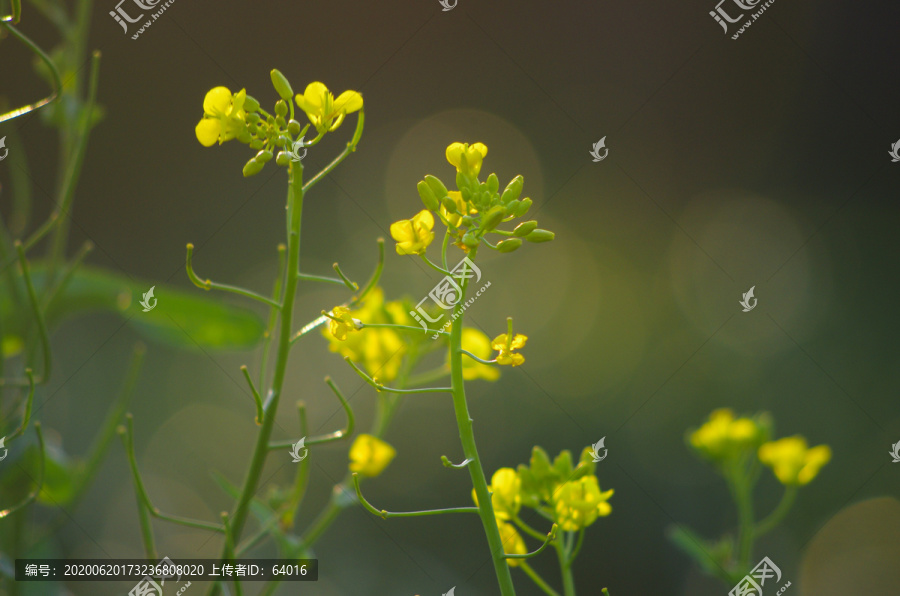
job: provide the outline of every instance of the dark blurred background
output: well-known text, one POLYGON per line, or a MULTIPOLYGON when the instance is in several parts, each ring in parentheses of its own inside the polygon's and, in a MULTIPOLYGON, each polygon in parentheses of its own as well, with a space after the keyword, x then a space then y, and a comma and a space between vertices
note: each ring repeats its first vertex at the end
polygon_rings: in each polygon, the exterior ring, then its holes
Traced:
MULTIPOLYGON (((594 595, 607 585, 614 596, 725 594, 728 589, 708 578, 664 537, 675 521, 713 538, 737 524, 723 480, 686 449, 683 435, 718 407, 773 413, 778 436, 798 434, 832 447, 834 459, 802 493, 784 525, 758 543, 753 560, 769 555, 800 594, 900 595, 900 503, 900 472, 887 453, 900 436, 897 294, 900 167, 886 153, 900 136, 897 3, 777 0, 735 41, 708 14, 716 2, 471 2, 443 12, 437 0, 386 2, 225 2, 177 0, 135 41, 107 14, 116 4, 97 0, 89 47, 103 52, 99 97, 107 115, 92 134, 74 211, 70 250, 90 238, 97 246, 89 261, 151 284, 172 283, 194 292, 184 272, 184 244, 195 243, 194 265, 201 276, 269 292, 284 231, 285 174, 277 167, 245 180, 240 169, 252 153, 238 142, 205 149, 193 137, 204 94, 215 85, 247 90, 269 108, 276 98, 267 72, 277 66, 300 91, 313 80, 364 93, 367 127, 358 151, 306 197, 302 269, 325 275, 336 260, 353 279, 365 279, 376 259, 375 238, 389 238, 383 285, 387 298, 424 296, 439 278, 414 259, 395 255, 387 228, 422 209, 414 184, 427 172, 453 180, 443 151, 451 141, 484 142, 490 150, 483 169, 505 181, 521 173, 541 226, 556 231, 556 241, 504 255, 483 251, 481 269, 492 286, 466 314, 491 337, 505 330, 506 315, 529 337, 524 367, 506 370, 498 383, 470 382, 470 406, 486 471, 527 462, 532 445, 575 452, 605 436, 610 455, 597 469, 602 489, 614 488, 613 513, 590 526, 575 571, 579 594, 594 595), (587 152, 604 135, 610 157, 595 164, 587 152), (757 309, 743 314, 737 301, 754 285, 757 309)), ((211 520, 231 504, 209 475, 213 469, 240 483, 255 438, 254 414, 238 366, 258 365, 260 354, 186 354, 151 343, 133 405, 138 457, 152 500, 163 510, 211 520)), ((357 508, 344 514, 317 546, 319 583, 283 586, 279 594, 368 595, 496 594, 497 588, 481 526, 476 516, 380 520, 357 508)), ((50 437, 75 454, 85 450, 118 386, 137 334, 115 318, 99 315, 64 326, 54 337, 57 367, 53 382, 39 393, 40 417, 50 437)), ((375 506, 398 511, 469 504, 469 475, 441 467, 440 454, 459 461, 461 450, 449 398, 416 395, 405 403, 386 438, 399 450, 395 462, 364 491, 375 506)), ((94 487, 57 535, 67 557, 142 557, 134 496, 123 451, 117 442, 94 487)), ((295 349, 278 425, 296 433, 295 399, 306 399, 315 433, 340 428, 344 418, 320 377, 330 373, 351 397, 363 430, 374 411, 374 393, 315 335, 295 349)), ((56 164, 55 135, 35 116, 17 122, 35 179, 36 222, 50 212, 56 164)), ((25 47, 3 43, 0 91, 15 105, 46 94, 25 47)), ((346 470, 346 443, 318 449, 299 526, 307 525, 346 470)), ((173 558, 217 556, 221 544, 206 533, 156 522, 159 551, 173 558)), ((296 315, 301 323, 346 298, 338 288, 305 284, 296 315)), ((303 160, 308 173, 323 167, 352 134, 353 117, 303 160)), ((45 47, 55 45, 52 28, 31 10, 20 27, 45 47)), ((782 490, 767 471, 757 491, 760 514, 775 506, 782 490)), ((288 483, 294 468, 273 457, 262 476, 269 482, 288 483)), ((76 595, 120 594, 116 584, 71 584, 76 595)), ((558 585, 555 557, 549 552, 534 561, 534 568, 558 585)), ((512 570, 520 594, 540 593, 520 571, 512 570)), ((0 184, 9 184, 9 167, 0 164, 0 184)))

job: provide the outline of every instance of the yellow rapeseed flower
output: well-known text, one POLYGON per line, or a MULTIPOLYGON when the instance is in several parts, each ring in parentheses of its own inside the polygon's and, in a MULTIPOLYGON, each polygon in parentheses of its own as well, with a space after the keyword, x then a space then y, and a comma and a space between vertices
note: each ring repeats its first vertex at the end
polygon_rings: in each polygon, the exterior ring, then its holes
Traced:
POLYGON ((322 82, 313 82, 308 85, 303 94, 297 94, 295 98, 297 104, 307 115, 313 125, 319 133, 329 132, 338 128, 347 114, 360 110, 363 106, 363 99, 360 93, 349 90, 340 94, 336 100, 333 95, 322 82))
POLYGON ((350 448, 349 454, 350 462, 349 466, 350 472, 356 472, 364 476, 371 477, 378 476, 389 464, 396 455, 396 450, 389 444, 369 434, 359 434, 350 448))
POLYGON ((207 92, 203 103, 204 115, 195 128, 195 133, 198 140, 203 146, 208 147, 213 145, 217 142, 220 144, 236 137, 240 132, 246 128, 245 115, 243 109, 246 98, 246 93, 244 89, 233 95, 229 88, 218 86, 207 92))
MULTIPOLYGON (((525 543, 521 536, 513 525, 498 518, 496 519, 505 554, 527 554, 525 543)), ((518 566, 522 559, 507 559, 507 563, 511 566, 518 566)))
MULTIPOLYGON (((462 329, 461 344, 463 349, 484 360, 491 359, 492 349, 490 339, 478 329, 465 327, 462 329)), ((467 356, 463 355, 462 362, 462 372, 464 380, 484 379, 493 382, 499 378, 500 372, 496 367, 475 361, 467 356)))
MULTIPOLYGON (((495 515, 498 519, 507 520, 516 516, 521 506, 521 481, 516 471, 511 468, 500 468, 493 474, 489 488, 492 494, 491 500, 495 515)), ((473 501, 478 504, 476 493, 473 488, 472 495, 473 501)))
MULTIPOLYGON (((354 333, 349 333, 344 340, 339 340, 332 334, 329 326, 322 329, 322 334, 329 342, 330 350, 361 364, 371 377, 377 376, 381 382, 390 382, 396 378, 406 352, 406 346, 398 333, 391 328, 364 328, 354 333)), ((410 318, 404 306, 400 301, 384 302, 382 287, 376 287, 369 292, 360 308, 349 312, 349 317, 365 323, 390 323, 403 325, 410 324, 410 318)))
POLYGON ((494 339, 491 347, 499 352, 496 360, 498 364, 516 366, 521 365, 525 360, 524 356, 513 351, 524 347, 527 340, 527 336, 520 334, 515 334, 510 340, 510 334, 501 334, 494 339))
POLYGON ((758 451, 759 458, 762 463, 772 468, 775 475, 782 484, 795 486, 807 484, 816 476, 821 468, 831 460, 831 449, 827 444, 809 448, 805 439, 798 435, 763 444, 758 451))
POLYGON ((349 332, 358 330, 357 321, 351 316, 349 308, 338 306, 333 309, 331 313, 329 329, 331 333, 337 340, 342 341, 346 340, 349 332))
POLYGON ((446 157, 449 163, 457 168, 457 171, 476 179, 481 169, 483 159, 488 154, 488 149, 483 143, 475 143, 471 145, 464 143, 455 142, 448 146, 446 150, 446 157))
POLYGON ((391 235, 397 243, 396 250, 399 255, 423 254, 434 238, 433 228, 435 220, 429 211, 423 210, 409 220, 402 220, 391 224, 390 229, 391 235))
POLYGON ((750 447, 755 448, 763 438, 763 430, 755 420, 744 417, 735 419, 734 414, 730 409, 724 408, 715 410, 711 413, 708 421, 690 435, 690 442, 693 447, 712 460, 721 460, 738 455, 746 448, 750 447))
POLYGON ((593 523, 597 518, 609 515, 612 509, 607 501, 614 493, 613 489, 601 493, 597 477, 593 475, 589 475, 576 480, 564 483, 556 492, 553 498, 554 502, 555 520, 564 531, 576 531, 587 527, 593 523))

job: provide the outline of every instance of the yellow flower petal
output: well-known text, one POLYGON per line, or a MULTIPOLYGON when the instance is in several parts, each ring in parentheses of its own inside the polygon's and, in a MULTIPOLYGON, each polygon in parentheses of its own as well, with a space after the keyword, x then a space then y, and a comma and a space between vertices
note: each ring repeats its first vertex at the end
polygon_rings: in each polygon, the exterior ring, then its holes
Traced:
POLYGON ((212 118, 204 118, 199 121, 195 128, 195 134, 199 142, 205 147, 209 147, 215 144, 219 139, 221 131, 221 124, 219 120, 212 118))
POLYGON ((348 90, 342 93, 334 102, 334 110, 346 114, 352 113, 359 110, 363 107, 363 99, 361 94, 355 91, 348 90))
POLYGON ((230 90, 223 86, 218 86, 210 90, 206 95, 204 99, 203 106, 204 111, 207 115, 214 116, 219 116, 227 114, 228 110, 232 104, 232 94, 230 90))

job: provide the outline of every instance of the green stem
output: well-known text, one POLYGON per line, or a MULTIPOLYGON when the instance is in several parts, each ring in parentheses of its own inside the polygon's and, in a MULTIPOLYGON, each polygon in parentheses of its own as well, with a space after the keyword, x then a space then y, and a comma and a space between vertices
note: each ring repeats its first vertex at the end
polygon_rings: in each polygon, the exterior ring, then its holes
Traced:
MULTIPOLYGON (((475 441, 473 422, 468 410, 463 376, 462 353, 463 309, 468 278, 462 284, 462 295, 454 310, 455 319, 451 327, 450 346, 451 388, 454 410, 465 457, 472 460, 468 467, 478 503, 478 510, 485 532, 500 590, 501 596, 513 596, 515 591, 496 520, 487 483, 475 441)), ((469 258, 475 260, 476 248, 469 253, 469 258)))
POLYGON ((575 596, 575 590, 574 579, 570 563, 564 546, 561 539, 557 539, 554 544, 558 556, 563 585, 563 592, 564 596, 575 596))
POLYGON ((519 566, 533 582, 547 594, 550 596, 560 596, 558 592, 556 591, 531 568, 526 562, 522 561, 519 566))
POLYGON ((745 571, 749 565, 754 537, 754 517, 751 491, 746 480, 736 472, 731 481, 733 488, 733 493, 738 511, 739 527, 738 552, 738 561, 741 571, 745 571))
POLYGON ((797 486, 786 486, 781 500, 773 511, 757 525, 753 533, 754 537, 757 538, 767 533, 773 529, 781 522, 792 506, 796 498, 798 491, 797 486))
MULTIPOLYGON (((298 162, 291 162, 289 166, 289 184, 287 200, 288 224, 288 263, 285 270, 284 289, 281 302, 280 323, 275 369, 271 389, 271 396, 268 401, 250 465, 243 482, 240 497, 230 518, 230 539, 233 544, 239 543, 241 534, 249 512, 249 506, 256 491, 269 449, 269 444, 283 387, 288 361, 292 331, 293 308, 297 289, 298 279, 296 273, 299 267, 301 229, 303 200, 302 165, 298 162)), ((215 596, 221 593, 221 586, 216 582, 209 592, 211 596, 215 596)))

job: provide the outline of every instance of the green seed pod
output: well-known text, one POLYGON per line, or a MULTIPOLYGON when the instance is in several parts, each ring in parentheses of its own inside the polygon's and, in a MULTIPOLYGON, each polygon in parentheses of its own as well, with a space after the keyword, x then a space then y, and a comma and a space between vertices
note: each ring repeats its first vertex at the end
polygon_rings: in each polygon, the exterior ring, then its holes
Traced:
POLYGON ((249 177, 255 175, 260 172, 263 168, 265 164, 259 161, 255 158, 251 158, 245 165, 243 168, 243 177, 249 177))
POLYGON ((501 203, 506 204, 514 200, 518 199, 522 191, 524 183, 524 179, 521 175, 517 175, 507 186, 501 196, 501 203))
POLYGON ((480 239, 471 231, 465 233, 462 239, 463 244, 471 248, 477 247, 480 243, 480 239))
POLYGON ((497 176, 495 173, 491 173, 488 177, 486 183, 488 189, 491 195, 498 192, 499 186, 499 181, 497 176))
POLYGON ((424 181, 427 183, 435 197, 439 200, 449 195, 445 186, 440 179, 432 175, 425 175, 424 181))
POLYGON ((276 157, 276 164, 280 166, 287 166, 290 161, 290 156, 284 151, 279 151, 276 157))
POLYGON ((440 206, 440 202, 435 196, 428 184, 424 180, 417 183, 417 190, 426 208, 431 211, 437 211, 440 206))
POLYGON ((537 228, 537 221, 533 220, 520 223, 513 231, 514 236, 519 237, 523 237, 529 234, 537 228))
POLYGON ((246 94, 245 100, 243 106, 243 110, 249 114, 258 111, 260 106, 259 102, 254 98, 246 94))
POLYGON ((284 75, 278 69, 273 69, 270 74, 273 85, 276 91, 281 98, 286 101, 291 101, 293 96, 292 87, 284 75))
POLYGON ((525 238, 527 241, 536 243, 550 241, 555 238, 555 233, 550 231, 538 228, 529 233, 525 238))
POLYGON ((297 120, 291 119, 288 123, 288 131, 293 137, 299 134, 302 128, 301 124, 297 120))
POLYGON ((265 144, 263 140, 259 139, 253 139, 250 143, 250 148, 258 150, 263 148, 264 144, 265 144))
POLYGON ((258 152, 254 159, 264 164, 271 160, 273 156, 272 152, 264 149, 258 152))
POLYGON ((286 116, 288 112, 288 108, 287 103, 283 100, 278 100, 275 105, 275 112, 277 116, 282 116, 282 117, 286 116))
POLYGON ((505 214, 504 208, 502 206, 498 205, 489 210, 486 215, 482 218, 480 229, 484 231, 491 231, 501 222, 505 214))
POLYGON ((525 215, 529 210, 533 202, 530 198, 526 198, 520 201, 516 209, 515 214, 516 217, 521 217, 525 215))
POLYGON ((522 240, 519 238, 508 238, 498 243, 497 246, 498 251, 504 253, 512 252, 518 249, 522 244, 522 240))
POLYGON ((440 201, 444 208, 451 214, 458 214, 457 205, 449 196, 446 196, 442 198, 441 197, 440 201))

